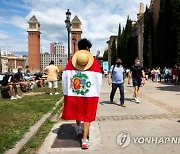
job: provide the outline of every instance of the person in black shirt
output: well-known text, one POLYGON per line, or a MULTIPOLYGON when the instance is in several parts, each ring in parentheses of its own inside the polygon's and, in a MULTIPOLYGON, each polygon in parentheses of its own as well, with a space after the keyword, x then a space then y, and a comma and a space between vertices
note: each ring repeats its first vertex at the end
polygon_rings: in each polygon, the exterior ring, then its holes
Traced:
POLYGON ((17 73, 14 74, 13 83, 18 83, 20 85, 20 89, 24 92, 27 92, 28 88, 29 90, 30 84, 27 82, 26 82, 23 76, 22 72, 22 68, 19 68, 17 73))
POLYGON ((134 89, 134 98, 136 103, 139 103, 140 102, 138 98, 139 86, 140 88, 142 80, 145 81, 145 73, 143 68, 140 64, 140 59, 138 58, 135 59, 135 64, 131 67, 129 75, 128 84, 130 84, 130 79, 132 78, 134 89))
POLYGON ((35 79, 36 83, 41 87, 44 87, 44 81, 42 77, 43 75, 42 71, 41 71, 37 74, 36 75, 35 79))
POLYGON ((3 87, 8 87, 9 91, 9 95, 11 100, 19 99, 22 98, 22 97, 18 95, 18 88, 17 87, 18 83, 15 83, 13 82, 14 78, 13 74, 6 74, 3 78, 2 83, 1 83, 3 87))

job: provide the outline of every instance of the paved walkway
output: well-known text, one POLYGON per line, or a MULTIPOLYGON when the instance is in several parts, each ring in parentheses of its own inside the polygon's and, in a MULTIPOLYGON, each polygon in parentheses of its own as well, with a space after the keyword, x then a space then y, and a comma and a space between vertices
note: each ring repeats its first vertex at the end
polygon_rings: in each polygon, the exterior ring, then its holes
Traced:
MULTIPOLYGON (((140 104, 136 104, 132 99, 133 93, 133 87, 125 84, 125 102, 127 106, 126 108, 119 107, 119 91, 116 95, 114 100, 114 104, 109 104, 109 95, 111 88, 107 83, 107 78, 103 78, 103 83, 100 98, 97 115, 97 120, 92 123, 90 134, 90 141, 91 145, 88 150, 84 151, 79 148, 54 149, 50 147, 57 135, 50 132, 50 133, 43 144, 39 151, 40 154, 51 153, 72 153, 77 154, 81 153, 98 154, 117 154, 121 153, 126 154, 150 154, 154 153, 161 154, 161 153, 168 154, 172 153, 174 154, 179 153, 180 149, 180 138, 179 140, 179 144, 173 144, 168 142, 169 138, 164 137, 174 137, 175 141, 176 137, 180 136, 180 122, 176 122, 180 120, 180 86, 168 85, 148 81, 145 86, 140 89, 140 104), (152 137, 157 138, 153 143, 145 143, 145 139, 144 137, 152 139, 152 137), (118 136, 123 133, 125 137, 123 141, 123 136, 118 136), (167 139, 168 143, 165 143, 165 139, 167 139), (118 144, 117 144, 117 136, 118 138, 118 144), (159 142, 159 144, 155 143, 154 142, 159 142)), ((58 122, 52 130, 60 126, 62 122, 58 122)))

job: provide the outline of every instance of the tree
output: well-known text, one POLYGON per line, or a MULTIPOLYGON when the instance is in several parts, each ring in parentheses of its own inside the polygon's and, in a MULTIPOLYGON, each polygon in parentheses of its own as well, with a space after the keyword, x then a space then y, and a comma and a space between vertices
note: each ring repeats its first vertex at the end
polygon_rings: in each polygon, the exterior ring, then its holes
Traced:
POLYGON ((115 63, 117 54, 116 53, 117 49, 116 48, 116 42, 114 38, 112 42, 111 53, 111 65, 114 65, 115 63))
POLYGON ((121 49, 121 24, 119 24, 118 36, 117 47, 117 56, 120 57, 121 49))
POLYGON ((159 17, 157 27, 156 34, 155 47, 155 51, 156 53, 155 58, 157 59, 157 63, 155 63, 159 66, 171 66, 175 64, 180 62, 180 10, 180 1, 178 0, 161 0, 160 7, 159 17))
POLYGON ((1 55, 1 49, 0 51, 0 71, 2 74, 2 68, 1 55))
POLYGON ((129 17, 128 15, 125 27, 122 32, 120 42, 120 57, 122 58, 124 66, 126 67, 130 67, 132 63, 132 62, 135 57, 133 57, 134 53, 133 48, 132 30, 132 21, 129 17))
POLYGON ((173 56, 175 57, 174 62, 175 63, 179 63, 180 65, 180 10, 179 12, 180 8, 180 1, 178 0, 173 0, 171 1, 172 9, 172 15, 173 27, 172 25, 173 36, 174 40, 173 41, 175 45, 172 47, 174 47, 174 51, 175 51, 173 56))
POLYGON ((154 37, 153 32, 154 34, 153 27, 153 21, 152 14, 146 6, 146 10, 144 14, 144 40, 143 51, 143 55, 144 67, 147 68, 152 68, 152 62, 153 46, 154 46, 153 43, 154 43, 153 40, 154 42, 153 37, 154 37))
POLYGON ((103 56, 103 61, 108 61, 108 50, 105 50, 103 56))

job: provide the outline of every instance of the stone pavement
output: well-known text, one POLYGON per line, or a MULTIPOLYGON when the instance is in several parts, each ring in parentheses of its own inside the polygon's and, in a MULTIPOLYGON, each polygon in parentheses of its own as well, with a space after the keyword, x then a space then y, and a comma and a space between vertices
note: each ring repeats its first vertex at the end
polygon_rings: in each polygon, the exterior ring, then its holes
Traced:
POLYGON ((71 153, 78 154, 82 153, 95 154, 93 153, 102 154, 117 154, 121 153, 126 154, 150 154, 154 153, 161 154, 179 153, 180 149, 180 139, 175 141, 179 143, 166 143, 162 141, 166 137, 175 137, 172 139, 178 139, 180 136, 180 117, 180 86, 168 85, 148 81, 145 86, 140 88, 140 104, 136 104, 132 99, 133 93, 133 87, 125 84, 125 102, 127 107, 123 108, 119 106, 119 94, 118 90, 115 96, 114 104, 109 104, 109 95, 111 88, 107 83, 107 78, 103 78, 102 88, 99 103, 96 121, 92 123, 90 133, 90 148, 84 151, 79 148, 50 148, 58 134, 52 133, 57 128, 63 123, 62 121, 58 123, 53 127, 51 132, 47 137, 39 151, 40 154, 44 154, 49 153, 53 154, 58 153, 71 153), (145 142, 145 138, 154 138, 158 139, 152 143, 145 142), (124 133, 127 134, 123 141, 123 137, 118 138, 118 145, 117 142, 117 136, 124 133), (123 147, 127 145, 124 149, 123 147), (128 137, 130 138, 128 141, 128 137), (160 143, 160 139, 162 139, 160 143))

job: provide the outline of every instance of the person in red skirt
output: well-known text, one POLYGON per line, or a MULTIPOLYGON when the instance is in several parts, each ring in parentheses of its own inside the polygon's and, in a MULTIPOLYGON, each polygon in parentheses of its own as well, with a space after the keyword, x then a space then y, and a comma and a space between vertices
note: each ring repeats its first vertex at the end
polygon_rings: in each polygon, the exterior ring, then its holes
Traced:
POLYGON ((91 54, 90 49, 92 45, 91 44, 87 39, 83 39, 78 42, 78 47, 79 49, 68 62, 62 76, 62 84, 64 96, 64 106, 62 114, 62 118, 65 120, 76 120, 77 126, 77 135, 79 136, 83 135, 82 140, 82 144, 81 148, 84 149, 88 149, 89 145, 88 135, 90 126, 90 123, 95 120, 96 116, 97 106, 99 98, 100 91, 102 79, 102 75, 101 70, 99 66, 99 64, 95 57, 91 54), (81 124, 80 126, 82 120, 84 123, 84 128, 82 131, 81 124))

